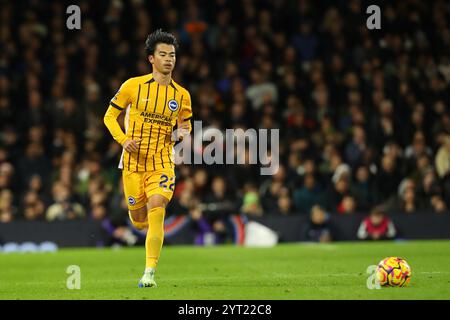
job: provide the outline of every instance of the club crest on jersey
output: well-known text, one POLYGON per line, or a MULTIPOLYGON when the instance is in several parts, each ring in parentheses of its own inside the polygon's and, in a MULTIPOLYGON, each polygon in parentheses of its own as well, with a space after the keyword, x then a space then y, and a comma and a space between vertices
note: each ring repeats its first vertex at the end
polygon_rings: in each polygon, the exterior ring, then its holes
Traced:
POLYGON ((178 102, 175 100, 170 100, 168 103, 168 105, 169 109, 173 112, 177 110, 179 106, 178 107, 178 102))
POLYGON ((128 198, 128 203, 131 205, 135 205, 136 201, 134 197, 130 196, 128 198))

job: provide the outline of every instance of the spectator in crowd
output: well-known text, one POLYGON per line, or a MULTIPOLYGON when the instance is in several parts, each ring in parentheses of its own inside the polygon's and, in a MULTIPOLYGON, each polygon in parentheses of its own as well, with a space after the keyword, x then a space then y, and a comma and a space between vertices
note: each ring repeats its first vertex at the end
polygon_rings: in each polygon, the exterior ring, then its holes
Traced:
POLYGON ((360 126, 353 126, 353 136, 352 141, 348 143, 345 150, 346 158, 348 162, 353 168, 362 162, 363 155, 366 148, 366 135, 364 129, 360 126))
POLYGON ((411 144, 406 147, 405 151, 405 155, 407 167, 409 171, 416 167, 416 163, 419 157, 423 155, 431 156, 432 152, 430 148, 426 143, 426 137, 422 131, 416 131, 412 140, 411 144))
POLYGON ((244 191, 245 189, 241 208, 241 212, 250 216, 262 216, 263 214, 263 210, 261 206, 259 194, 254 184, 250 183, 249 183, 245 186, 244 191))
POLYGON ((182 215, 188 215, 193 208, 196 207, 199 201, 193 194, 193 187, 187 185, 174 200, 169 205, 170 210, 168 210, 169 214, 177 216, 182 215))
MULTIPOLYGON (((375 90, 373 98, 378 111, 371 120, 371 128, 375 143, 378 148, 382 148, 388 141, 400 141, 400 125, 395 115, 393 102, 389 99, 384 98, 384 89, 375 90)), ((383 74, 379 71, 375 72, 373 81, 376 86, 384 87, 385 80, 383 74)))
MULTIPOLYGON (((443 140, 442 144, 439 148, 435 157, 435 165, 438 177, 442 184, 443 188, 443 199, 446 199, 446 208, 450 207, 450 135, 446 135, 443 140)), ((448 123, 449 131, 450 129, 450 120, 448 123)))
POLYGON ((286 172, 284 166, 280 165, 278 171, 272 176, 261 184, 259 192, 261 196, 261 202, 263 210, 268 213, 276 211, 278 206, 278 199, 280 198, 282 190, 286 185, 286 172))
POLYGON ((82 205, 72 200, 70 190, 67 186, 57 181, 53 186, 52 192, 53 198, 53 203, 48 208, 46 214, 46 218, 48 221, 61 220, 70 220, 79 218, 83 218, 85 215, 85 210, 82 205))
POLYGON ((266 74, 262 72, 258 69, 252 69, 250 72, 250 77, 252 84, 247 88, 246 93, 247 98, 250 99, 252 108, 256 111, 260 109, 265 102, 277 102, 278 97, 278 93, 277 88, 274 84, 268 81, 266 74))
POLYGON ((276 214, 281 215, 291 215, 295 212, 294 211, 292 200, 288 193, 286 188, 286 194, 280 196, 277 203, 277 207, 275 211, 276 214))
POLYGON ((45 217, 45 204, 37 192, 31 189, 25 195, 23 201, 22 211, 26 220, 43 220, 45 217))
POLYGON ((231 231, 229 225, 228 218, 217 218, 207 217, 208 213, 201 210, 201 206, 197 207, 193 207, 189 212, 189 215, 193 222, 193 227, 196 233, 196 237, 194 243, 198 245, 209 245, 222 244, 228 241, 231 235, 231 231))
POLYGON ((357 233, 357 237, 362 240, 388 240, 393 239, 397 236, 397 231, 391 219, 384 213, 383 209, 379 207, 375 207, 371 212, 362 222, 359 228, 357 233))
POLYGON ((211 186, 211 190, 209 194, 205 198, 205 203, 209 206, 213 206, 215 211, 220 212, 217 214, 221 217, 226 217, 230 214, 234 213, 236 209, 234 203, 235 203, 235 199, 231 197, 227 187, 226 181, 224 177, 220 176, 217 176, 212 179, 211 186))
POLYGON ((294 195, 294 200, 295 208, 299 213, 303 214, 307 214, 311 212, 311 208, 315 205, 324 205, 324 200, 320 188, 317 183, 314 175, 310 173, 305 176, 304 181, 304 185, 302 188, 295 190, 294 195))
POLYGON ((413 180, 408 178, 404 178, 400 184, 398 192, 399 196, 399 204, 398 211, 405 213, 414 213, 419 209, 417 196, 416 193, 416 188, 415 184, 413 180))
POLYGON ((433 195, 430 200, 432 211, 433 212, 441 214, 449 212, 448 211, 448 207, 444 199, 439 195, 433 195))
POLYGON ((3 189, 5 190, 0 191, 0 222, 6 223, 11 221, 15 219, 15 217, 17 214, 17 209, 13 204, 13 195, 11 191, 7 189, 3 189))
POLYGON ((34 175, 30 177, 28 185, 28 190, 36 192, 38 195, 44 198, 43 200, 45 200, 47 190, 44 189, 44 185, 41 176, 37 175, 34 175))
POLYGON ((222 176, 217 176, 212 179, 211 186, 211 191, 205 198, 205 202, 200 204, 198 207, 201 211, 200 215, 195 216, 200 225, 209 227, 203 231, 209 230, 208 231, 214 233, 215 243, 221 243, 225 242, 227 235, 227 222, 230 216, 236 213, 238 208, 235 204, 235 199, 229 196, 225 180, 222 176))
POLYGON ((193 191, 195 195, 202 199, 208 194, 208 187, 209 179, 208 172, 204 169, 203 168, 196 171, 195 172, 193 176, 193 191))
POLYGON ((381 161, 381 165, 375 177, 375 188, 377 196, 376 201, 381 203, 381 202, 390 200, 396 193, 401 179, 401 175, 397 168, 397 163, 395 158, 388 154, 387 154, 382 157, 381 161))
POLYGON ((347 201, 351 198, 353 199, 350 193, 350 173, 347 171, 340 173, 337 172, 332 178, 333 184, 328 187, 327 194, 326 204, 329 210, 333 212, 339 212, 343 213, 345 211, 343 202, 345 198, 347 200, 346 204, 350 204, 349 202, 354 200, 347 201))
POLYGON ((357 203, 358 207, 357 206, 358 211, 367 211, 371 206, 374 201, 374 191, 372 187, 371 174, 367 166, 362 165, 362 166, 357 167, 354 179, 354 181, 351 186, 350 192, 354 195, 356 203, 357 203))
POLYGON ((310 216, 310 220, 307 226, 305 233, 305 237, 307 241, 318 242, 324 243, 332 241, 332 234, 331 229, 329 223, 329 215, 320 205, 316 205, 311 208, 310 216))
MULTIPOLYGON (((430 168, 423 176, 417 189, 417 194, 419 205, 418 205, 422 210, 426 210, 433 211, 433 207, 432 204, 431 199, 435 197, 440 197, 442 192, 441 188, 436 179, 436 176, 434 170, 430 168)), ((437 199, 436 198, 435 203, 437 199)))
POLYGON ((435 164, 438 175, 440 178, 445 179, 450 173, 450 136, 446 136, 436 155, 435 160, 435 164))
POLYGON ((0 190, 9 189, 14 189, 14 181, 15 171, 14 167, 11 163, 5 161, 5 162, 1 163, 0 166, 0 190))
POLYGON ((355 213, 357 208, 357 204, 355 199, 354 197, 350 195, 347 195, 343 197, 341 202, 338 206, 337 211, 339 214, 351 214, 355 213))
MULTIPOLYGON (((32 175, 36 174, 42 177, 49 177, 51 170, 49 159, 48 160, 44 153, 44 148, 41 142, 31 142, 26 148, 25 153, 25 157, 21 158, 18 164, 19 170, 21 177, 21 184, 26 187, 27 183, 27 179, 32 175)), ((50 181, 45 181, 46 184, 50 181)))

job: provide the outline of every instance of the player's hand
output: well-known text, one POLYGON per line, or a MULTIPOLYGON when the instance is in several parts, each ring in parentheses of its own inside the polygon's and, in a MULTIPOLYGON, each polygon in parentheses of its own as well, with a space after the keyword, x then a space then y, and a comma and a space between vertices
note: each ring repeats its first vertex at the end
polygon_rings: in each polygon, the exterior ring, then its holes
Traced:
POLYGON ((182 118, 181 121, 181 123, 179 123, 178 132, 178 140, 181 141, 183 140, 184 136, 190 135, 189 134, 189 124, 186 120, 185 122, 185 118, 182 118))
POLYGON ((131 140, 133 139, 129 139, 124 142, 123 147, 126 151, 130 153, 137 152, 139 147, 139 145, 142 140, 143 139, 131 140))

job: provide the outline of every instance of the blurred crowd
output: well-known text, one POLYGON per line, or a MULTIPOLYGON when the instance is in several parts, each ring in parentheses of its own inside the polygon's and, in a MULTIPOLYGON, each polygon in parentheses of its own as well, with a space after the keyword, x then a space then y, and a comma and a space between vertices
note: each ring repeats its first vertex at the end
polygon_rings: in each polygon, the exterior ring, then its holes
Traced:
POLYGON ((117 165, 122 149, 110 136, 101 120, 110 100, 126 78, 151 72, 144 50, 146 36, 158 27, 173 32, 181 42, 173 78, 192 92, 194 120, 202 120, 203 126, 224 130, 228 128, 280 129, 280 170, 273 176, 260 176, 258 165, 178 165, 176 190, 167 215, 189 215, 194 223, 204 221, 219 235, 227 229, 224 222, 231 213, 250 216, 311 214, 312 219, 322 219, 318 211, 334 214, 369 213, 374 206, 382 204, 386 212, 413 214, 424 212, 447 213, 450 203, 450 2, 442 0, 432 1, 409 0, 381 2, 381 30, 366 29, 368 1, 254 0, 230 1, 224 0, 78 1, 82 15, 81 30, 67 30, 66 25, 68 1, 0 1, 0 222, 5 223, 18 219, 37 220, 92 219, 102 221, 116 238, 123 237, 128 215, 117 165))

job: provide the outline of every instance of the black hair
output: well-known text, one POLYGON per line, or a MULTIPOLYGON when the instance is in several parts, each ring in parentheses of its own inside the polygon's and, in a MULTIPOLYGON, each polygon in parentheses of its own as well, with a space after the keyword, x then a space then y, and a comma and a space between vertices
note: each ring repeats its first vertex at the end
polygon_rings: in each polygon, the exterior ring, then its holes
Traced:
POLYGON ((145 48, 147 55, 153 55, 156 47, 158 43, 162 43, 172 45, 175 47, 175 50, 178 50, 178 43, 176 37, 171 33, 165 32, 161 30, 163 29, 158 29, 152 33, 148 35, 148 36, 145 43, 145 48))

